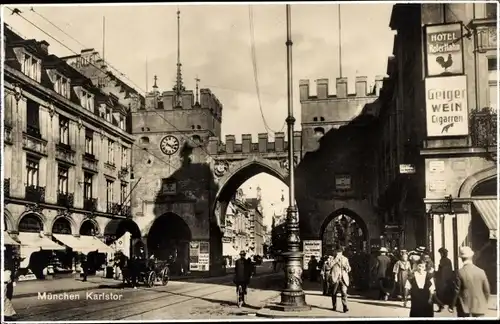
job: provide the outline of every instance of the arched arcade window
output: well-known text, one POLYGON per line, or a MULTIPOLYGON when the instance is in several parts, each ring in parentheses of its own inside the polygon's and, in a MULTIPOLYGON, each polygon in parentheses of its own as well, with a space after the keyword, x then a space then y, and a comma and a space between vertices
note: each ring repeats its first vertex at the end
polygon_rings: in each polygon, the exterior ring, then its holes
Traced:
POLYGON ((55 221, 52 229, 52 233, 57 234, 72 234, 71 231, 71 226, 70 222, 66 219, 62 217, 60 218, 59 218, 55 221))
POLYGON ((24 216, 23 216, 19 224, 19 232, 34 232, 38 233, 42 231, 43 231, 43 224, 41 218, 34 214, 28 214, 24 216))
POLYGON ((79 234, 81 235, 88 236, 94 236, 99 234, 99 232, 98 228, 96 224, 90 220, 87 220, 83 222, 80 228, 79 234))

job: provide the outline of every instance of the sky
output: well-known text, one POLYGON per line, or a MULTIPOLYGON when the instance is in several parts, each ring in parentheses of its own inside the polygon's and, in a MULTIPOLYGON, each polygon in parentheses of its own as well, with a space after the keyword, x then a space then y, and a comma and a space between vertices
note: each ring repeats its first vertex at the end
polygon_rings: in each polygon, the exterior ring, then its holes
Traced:
MULTIPOLYGON (((214 5, 180 4, 181 14, 181 57, 183 80, 187 89, 194 89, 196 76, 200 79, 200 88, 210 88, 223 104, 222 139, 227 134, 235 134, 239 143, 243 133, 251 133, 255 142, 259 133, 282 131, 287 112, 286 81, 286 34, 285 5, 257 3, 250 5, 246 3, 214 5), (253 22, 257 75, 261 99, 259 104, 251 53, 250 17, 253 22), (259 106, 270 129, 266 130, 261 115, 259 106)), ((10 5, 6 8, 19 8, 25 18, 61 42, 64 46, 9 10, 4 8, 4 21, 25 38, 44 39, 50 43, 49 52, 59 56, 74 55, 84 48, 93 48, 103 54, 103 17, 105 17, 105 37, 104 46, 105 60, 130 80, 124 79, 142 93, 153 85, 153 76, 157 74, 159 90, 170 90, 174 85, 176 74, 177 36, 176 4, 149 5, 133 6, 35 6, 33 11, 28 7, 10 5)), ((331 79, 330 93, 334 95, 334 79, 339 76, 339 53, 338 4, 324 2, 320 4, 296 3, 291 5, 294 111, 296 119, 296 130, 300 130, 300 107, 298 85, 300 79, 311 79, 311 94, 315 95, 314 80, 324 78, 331 79)), ((393 33, 388 26, 393 3, 351 3, 345 2, 341 5, 342 75, 348 77, 350 93, 354 90, 354 76, 366 75, 371 86, 376 75, 386 75, 387 57, 392 53, 393 33)), ((243 187, 249 197, 254 197, 258 185, 262 189, 265 223, 270 226, 273 212, 280 212, 288 205, 287 186, 272 176, 260 174, 246 182, 243 187), (285 202, 280 201, 284 190, 285 202)))

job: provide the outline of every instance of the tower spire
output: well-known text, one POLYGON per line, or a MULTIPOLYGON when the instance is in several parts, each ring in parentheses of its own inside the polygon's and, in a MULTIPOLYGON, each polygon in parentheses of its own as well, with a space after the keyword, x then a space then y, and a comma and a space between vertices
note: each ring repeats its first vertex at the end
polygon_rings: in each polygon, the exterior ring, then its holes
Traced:
POLYGON ((183 85, 181 69, 182 65, 180 61, 180 11, 178 7, 177 9, 177 70, 176 85, 174 89, 176 94, 176 106, 178 107, 182 106, 182 93, 184 89, 183 85))
POLYGON ((195 93, 196 97, 195 104, 198 105, 199 105, 199 82, 201 81, 198 77, 198 75, 195 79, 196 83, 196 95, 195 93))

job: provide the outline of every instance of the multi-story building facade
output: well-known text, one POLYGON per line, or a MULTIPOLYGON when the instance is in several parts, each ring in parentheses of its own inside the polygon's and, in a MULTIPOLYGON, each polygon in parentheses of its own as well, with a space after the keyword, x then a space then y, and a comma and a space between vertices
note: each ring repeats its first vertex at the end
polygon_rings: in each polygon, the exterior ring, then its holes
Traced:
MULTIPOLYGON (((36 251, 61 249, 52 239, 77 251, 97 248, 95 236, 103 238, 106 227, 130 217, 130 206, 126 198, 130 192, 130 174, 123 172, 131 167, 131 149, 134 139, 128 132, 126 125, 128 107, 123 106, 112 94, 106 94, 88 79, 60 58, 49 53, 48 42, 24 39, 6 27, 4 31, 4 47, 5 51, 3 111, 5 128, 3 157, 4 175, 4 222, 7 232, 22 243, 21 253, 25 258, 21 267, 30 267, 30 255, 36 251), (112 117, 101 114, 109 110, 114 112, 112 117)), ((101 241, 100 249, 108 251, 101 241)))
POLYGON ((398 163, 411 164, 413 171, 405 175, 407 183, 411 183, 412 191, 423 198, 423 207, 418 204, 408 208, 414 216, 414 225, 406 230, 422 228, 423 242, 432 250, 436 263, 439 259, 438 249, 445 246, 456 269, 459 265, 458 250, 460 246, 469 245, 475 252, 475 262, 486 271, 492 285, 496 287, 497 252, 496 235, 498 223, 497 198, 497 101, 498 87, 497 64, 497 3, 475 3, 399 4, 394 6, 390 25, 397 33, 390 76, 385 85, 388 105, 392 105, 387 114, 399 120, 395 129, 400 135, 392 138, 399 140, 398 163), (453 103, 454 110, 446 109, 448 102, 453 103), (439 97, 439 93, 446 93, 447 97, 439 97))

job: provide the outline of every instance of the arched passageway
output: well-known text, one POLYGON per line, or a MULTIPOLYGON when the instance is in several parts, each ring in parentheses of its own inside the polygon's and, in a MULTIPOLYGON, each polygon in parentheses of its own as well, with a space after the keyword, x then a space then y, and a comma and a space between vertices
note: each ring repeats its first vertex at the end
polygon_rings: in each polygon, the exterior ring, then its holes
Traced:
MULTIPOLYGON (((184 220, 179 215, 169 212, 157 218, 154 222, 149 231, 147 241, 147 248, 150 256, 154 255, 155 259, 168 261, 172 264, 171 269, 175 272, 187 271, 189 268, 190 259, 199 257, 195 255, 190 256, 189 251, 189 245, 192 238, 191 230, 184 220)), ((193 263, 198 263, 198 260, 193 260, 193 263)))
MULTIPOLYGON (((472 204, 468 239, 464 244, 471 246, 475 254, 474 260, 476 265, 485 270, 489 281, 491 290, 496 292, 497 286, 497 271, 498 265, 497 258, 498 252, 496 235, 492 235, 492 224, 494 215, 498 213, 496 200, 497 190, 497 177, 479 183, 471 192, 472 199, 477 198, 476 202, 472 204), (487 219, 489 224, 484 221, 487 219)), ((495 232, 498 229, 498 220, 496 226, 495 232)))
POLYGON ((333 255, 335 248, 339 245, 344 247, 347 255, 357 253, 362 251, 366 253, 368 246, 368 230, 366 224, 360 216, 348 209, 339 209, 328 216, 323 223, 321 230, 322 249, 323 255, 333 255))

